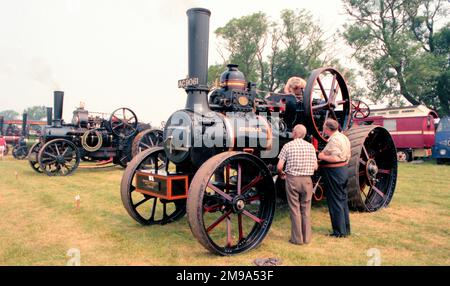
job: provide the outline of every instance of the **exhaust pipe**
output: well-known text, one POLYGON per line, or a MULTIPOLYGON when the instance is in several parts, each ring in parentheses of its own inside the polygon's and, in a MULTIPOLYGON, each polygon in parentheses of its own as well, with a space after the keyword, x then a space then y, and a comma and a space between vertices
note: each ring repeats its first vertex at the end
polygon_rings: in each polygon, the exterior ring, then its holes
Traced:
POLYGON ((22 135, 23 137, 27 137, 27 113, 23 113, 22 120, 22 135))
POLYGON ((187 94, 186 109, 194 111, 194 106, 199 113, 204 114, 210 111, 207 96, 209 90, 207 86, 208 70, 208 56, 209 34, 209 20, 211 13, 209 10, 202 8, 192 8, 187 11, 188 21, 188 78, 198 78, 198 85, 187 87, 186 90, 187 94))
POLYGON ((4 117, 2 116, 0 116, 0 135, 3 135, 4 119, 4 117))
POLYGON ((50 125, 48 126, 52 125, 52 116, 53 108, 51 107, 46 107, 47 121, 47 125, 50 125))
POLYGON ((54 118, 53 122, 55 126, 61 126, 62 124, 63 103, 64 96, 64 92, 62 91, 54 91, 54 118))

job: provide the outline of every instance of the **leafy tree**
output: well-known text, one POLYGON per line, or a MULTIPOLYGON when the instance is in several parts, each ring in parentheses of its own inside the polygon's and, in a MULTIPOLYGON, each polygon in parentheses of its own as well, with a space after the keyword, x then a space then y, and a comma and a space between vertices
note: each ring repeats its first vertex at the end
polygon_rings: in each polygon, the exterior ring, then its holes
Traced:
POLYGON ((13 110, 3 110, 5 111, 0 111, 0 116, 3 116, 4 118, 4 120, 11 120, 16 119, 19 115, 19 113, 13 110))
MULTIPOLYGON (((273 91, 284 87, 284 83, 292 76, 307 77, 311 70, 321 66, 326 62, 324 53, 325 49, 325 43, 323 39, 323 32, 318 25, 314 24, 314 20, 309 12, 305 10, 282 10, 279 22, 270 21, 265 14, 260 12, 229 21, 224 27, 218 28, 215 32, 218 37, 223 40, 221 52, 224 62, 238 64, 248 80, 257 83, 259 88, 268 91, 273 91), (223 51, 228 52, 227 56, 223 51)), ((216 77, 219 65, 210 66, 210 84, 213 81, 211 77, 216 77)))
POLYGON ((256 81, 257 77, 256 57, 257 53, 263 49, 266 42, 268 27, 268 22, 267 17, 263 12, 258 12, 238 19, 234 18, 231 20, 223 27, 218 28, 215 32, 218 37, 223 39, 225 43, 225 48, 229 54, 229 59, 228 61, 239 65, 241 71, 245 74, 247 79, 251 81, 256 81))
POLYGON ((28 119, 31 120, 40 120, 46 117, 46 107, 44 106, 31 106, 33 107, 29 107, 23 111, 23 112, 28 114, 28 119))
MULTIPOLYGON (((347 14, 351 17, 352 23, 345 26, 345 31, 343 35, 349 45, 354 48, 354 56, 367 72, 370 96, 374 101, 387 100, 390 105, 400 105, 404 104, 402 97, 412 104, 418 104, 422 102, 442 111, 449 102, 441 101, 442 95, 438 95, 438 83, 447 69, 448 61, 446 57, 436 53, 436 36, 441 34, 435 32, 435 22, 439 16, 445 14, 445 0, 382 0, 374 1, 352 0, 343 0, 347 14)), ((445 88, 445 79, 442 84, 445 88)))

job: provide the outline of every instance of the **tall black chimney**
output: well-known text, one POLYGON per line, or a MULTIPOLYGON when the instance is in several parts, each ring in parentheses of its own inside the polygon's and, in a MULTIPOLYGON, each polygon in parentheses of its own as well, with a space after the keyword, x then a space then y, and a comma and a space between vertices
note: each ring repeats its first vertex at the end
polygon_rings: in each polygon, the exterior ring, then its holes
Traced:
POLYGON ((25 137, 27 136, 27 113, 23 113, 22 120, 22 136, 25 137))
POLYGON ((46 107, 47 117, 47 125, 52 125, 52 116, 53 108, 51 107, 46 107))
POLYGON ((0 116, 0 135, 3 135, 4 118, 3 116, 0 116))
POLYGON ((186 90, 188 94, 185 108, 194 111, 194 107, 199 112, 203 114, 210 111, 207 98, 208 90, 207 84, 208 72, 208 55, 209 33, 209 18, 211 14, 209 10, 202 8, 192 8, 187 11, 188 21, 188 73, 188 78, 198 78, 198 85, 189 87, 186 90))
POLYGON ((62 124, 62 118, 63 106, 64 92, 62 91, 54 91, 54 119, 53 121, 56 126, 61 126, 62 124))

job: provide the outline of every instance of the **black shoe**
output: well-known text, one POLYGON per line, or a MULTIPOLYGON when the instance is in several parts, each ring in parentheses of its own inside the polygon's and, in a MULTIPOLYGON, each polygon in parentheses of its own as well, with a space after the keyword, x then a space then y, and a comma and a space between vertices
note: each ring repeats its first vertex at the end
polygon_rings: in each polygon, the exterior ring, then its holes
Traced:
POLYGON ((347 236, 347 235, 340 234, 336 233, 330 233, 328 234, 327 235, 327 236, 337 238, 343 238, 347 236))

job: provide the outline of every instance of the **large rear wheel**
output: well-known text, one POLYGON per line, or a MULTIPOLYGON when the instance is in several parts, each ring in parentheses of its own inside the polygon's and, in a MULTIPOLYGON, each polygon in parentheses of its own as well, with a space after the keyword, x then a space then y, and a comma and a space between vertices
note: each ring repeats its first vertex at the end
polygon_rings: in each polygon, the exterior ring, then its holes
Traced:
POLYGON ((357 210, 371 212, 387 206, 390 202, 393 196, 395 190, 397 175, 397 158, 395 145, 392 138, 387 130, 378 126, 365 126, 361 127, 354 127, 345 132, 351 142, 352 150, 349 165, 348 196, 350 207, 357 210))

